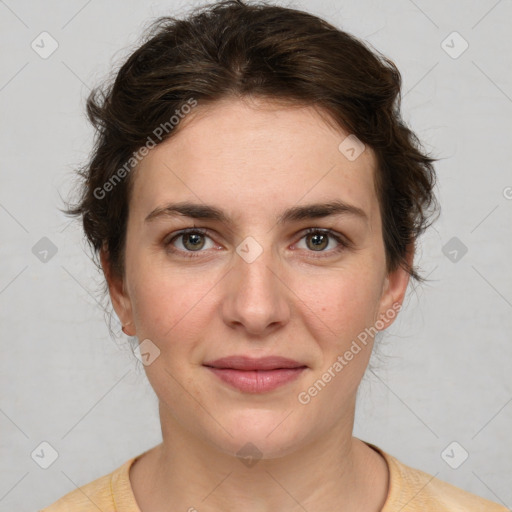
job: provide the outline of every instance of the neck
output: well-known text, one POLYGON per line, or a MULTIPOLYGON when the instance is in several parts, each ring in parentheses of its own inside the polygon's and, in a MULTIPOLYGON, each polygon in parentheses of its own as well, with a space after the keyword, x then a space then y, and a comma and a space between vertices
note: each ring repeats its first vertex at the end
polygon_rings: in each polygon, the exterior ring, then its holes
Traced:
POLYGON ((143 455, 132 467, 130 474, 134 494, 142 512, 170 512, 178 510, 205 512, 226 511, 268 512, 276 510, 317 512, 322 510, 367 511, 379 511, 384 503, 388 488, 388 470, 385 462, 379 454, 352 435, 353 422, 348 420, 323 436, 285 455, 270 459, 257 457, 242 459, 226 453, 182 428, 164 408, 160 406, 163 442, 143 455))

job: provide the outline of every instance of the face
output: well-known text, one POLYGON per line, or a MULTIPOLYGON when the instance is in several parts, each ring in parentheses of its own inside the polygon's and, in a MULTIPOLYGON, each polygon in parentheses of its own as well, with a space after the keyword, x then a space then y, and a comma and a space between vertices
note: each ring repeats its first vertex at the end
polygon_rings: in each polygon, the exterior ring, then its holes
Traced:
POLYGON ((282 456, 329 433, 351 432, 356 392, 370 357, 373 333, 390 325, 398 312, 409 279, 402 269, 387 274, 379 205, 374 188, 375 156, 368 146, 356 159, 339 145, 350 134, 334 128, 312 107, 281 107, 264 100, 252 103, 227 100, 193 110, 173 137, 152 149, 135 172, 126 239, 125 277, 109 277, 107 258, 102 255, 114 308, 128 332, 146 343, 146 374, 159 399, 162 422, 176 425, 195 439, 233 455, 250 441, 268 458, 282 456), (256 358, 285 357, 293 368, 282 370, 283 362, 269 360, 267 371, 255 371, 251 364, 263 364, 256 358), (240 369, 240 360, 216 363, 217 370, 212 370, 211 363, 230 356, 250 357, 249 366, 240 369), (176 203, 190 203, 188 209, 173 209, 176 203))

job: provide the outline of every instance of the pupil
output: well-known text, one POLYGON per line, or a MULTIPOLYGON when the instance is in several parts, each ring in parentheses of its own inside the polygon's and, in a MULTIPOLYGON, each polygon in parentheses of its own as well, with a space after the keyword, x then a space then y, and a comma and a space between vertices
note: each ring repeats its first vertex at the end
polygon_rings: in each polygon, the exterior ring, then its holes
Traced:
POLYGON ((192 246, 192 248, 200 248, 202 247, 201 240, 202 235, 198 234, 190 234, 186 236, 187 242, 189 242, 192 246))
POLYGON ((326 237, 324 234, 316 234, 312 236, 312 241, 314 246, 318 247, 322 246, 322 243, 325 247, 325 243, 326 237))

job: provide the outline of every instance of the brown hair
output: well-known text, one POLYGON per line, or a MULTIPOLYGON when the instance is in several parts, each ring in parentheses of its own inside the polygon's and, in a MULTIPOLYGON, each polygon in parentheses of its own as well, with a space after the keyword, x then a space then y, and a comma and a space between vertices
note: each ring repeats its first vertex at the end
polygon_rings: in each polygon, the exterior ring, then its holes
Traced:
MULTIPOLYGON (((259 97, 302 105, 312 105, 328 113, 337 124, 374 150, 377 160, 377 170, 374 181, 380 206, 388 272, 402 265, 416 281, 424 281, 415 268, 407 264, 406 257, 417 238, 431 222, 437 203, 433 190, 435 184, 434 159, 422 152, 419 140, 400 118, 401 76, 394 63, 353 36, 306 12, 263 3, 246 4, 240 0, 227 0, 199 8, 184 20, 163 16, 151 24, 141 45, 131 54, 112 80, 93 90, 87 100, 88 117, 96 130, 95 144, 89 161, 77 171, 82 180, 79 203, 63 211, 69 216, 82 216, 85 234, 96 255, 103 246, 107 252, 111 268, 121 277, 124 273, 124 246, 133 173, 127 165, 136 166, 137 151, 155 137, 155 128, 170 125, 169 121, 191 98, 203 105, 232 96, 242 98, 259 97)), ((172 136, 177 129, 170 129, 158 139, 158 144, 172 136)))

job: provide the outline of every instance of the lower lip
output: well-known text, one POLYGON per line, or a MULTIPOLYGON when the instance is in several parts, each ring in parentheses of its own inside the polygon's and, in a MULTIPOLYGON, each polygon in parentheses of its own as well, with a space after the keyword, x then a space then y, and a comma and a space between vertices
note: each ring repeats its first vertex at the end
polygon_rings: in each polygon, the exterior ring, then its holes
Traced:
POLYGON ((222 380, 228 384, 238 389, 243 392, 254 393, 259 393, 271 391, 283 385, 296 379, 306 369, 305 367, 284 369, 266 370, 248 370, 250 371, 231 369, 225 369, 206 367, 210 370, 222 380))

